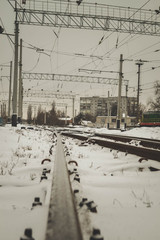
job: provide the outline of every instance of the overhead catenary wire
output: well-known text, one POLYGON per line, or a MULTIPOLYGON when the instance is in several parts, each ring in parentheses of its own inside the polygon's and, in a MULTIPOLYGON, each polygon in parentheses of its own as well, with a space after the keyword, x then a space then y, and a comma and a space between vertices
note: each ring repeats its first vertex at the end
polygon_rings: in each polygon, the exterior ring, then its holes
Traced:
MULTIPOLYGON (((99 66, 95 63, 98 63, 93 60, 99 61, 100 64, 100 59, 95 60, 97 59, 96 58, 92 58, 92 63, 95 64, 95 67, 99 66)), ((105 63, 102 59, 101 64, 103 64, 103 67, 107 67, 105 65, 105 63)), ((118 44, 120 47, 120 38, 118 44)), ((58 50, 56 53, 59 54, 60 54, 60 53, 58 50)), ((80 57, 78 56, 72 55, 76 58, 76 57, 80 57)), ((56 52, 54 50, 53 53, 54 53, 56 52)), ((98 45, 97 48, 99 47, 98 45)), ((83 57, 85 58, 84 55, 83 57)), ((50 61, 51 63, 51 58, 50 61)), ((58 36, 58 35, 57 34, 57 36, 58 36)), ((81 55, 81 57, 82 57, 82 56, 81 55)), ((114 64, 115 64, 115 63, 114 62, 114 64)), ((59 66, 58 65, 58 67, 59 67, 59 66)), ((51 70, 51 72, 52 72, 52 71, 51 70)))
MULTIPOLYGON (((96 63, 96 59, 94 59, 92 58, 91 64, 92 63, 96 65, 95 66, 95 67, 99 67, 98 66, 100 63, 100 61, 98 65, 95 64, 96 63)), ((148 0, 140 9, 149 2, 148 0)), ((102 58, 102 61, 105 68, 105 66, 103 60, 102 58)), ((58 50, 57 53, 59 54, 58 50)), ((83 57, 85 57, 84 55, 83 57)), ((97 60, 99 60, 98 58, 97 60)), ((138 10, 137 9, 137 11, 138 11, 138 10)), ((135 13, 134 12, 134 14, 135 14, 135 13)), ((130 15, 130 17, 131 17, 131 16, 130 15)), ((57 34, 57 36, 58 36, 58 35, 57 34)), ((104 39, 104 36, 103 37, 104 39)), ((103 40, 103 39, 102 38, 102 40, 103 40)), ((98 46, 98 45, 97 44, 97 46, 98 46)), ((50 60, 50 62, 51 62, 51 61, 50 60)))
MULTIPOLYGON (((126 45, 126 42, 124 43, 118 47, 118 44, 109 51, 103 55, 103 59, 107 54, 110 54, 112 50, 113 51, 114 50, 115 52, 116 49, 122 47, 125 43, 126 45)), ((146 5, 151 1, 149 0, 143 4, 139 9, 136 9, 138 10, 134 12, 128 19, 129 19, 133 16, 146 5)), ((103 36, 100 41, 99 43, 101 44, 106 38, 103 36)), ((110 37, 113 33, 113 31, 109 36, 110 37)), ((125 38, 121 41, 126 40, 126 36, 125 38)), ((131 36, 131 38, 135 37, 135 36, 131 36)), ((137 35, 136 38, 139 38, 140 36, 137 37, 137 35)), ((86 66, 89 65, 88 63, 86 66)), ((95 59, 94 63, 96 61, 95 59)), ((108 38, 108 36, 106 37, 108 38)), ((90 63, 92 63, 91 61, 90 63)), ((130 38, 130 35, 129 36, 130 38)), ((84 68, 84 65, 83 66, 84 68)))
POLYGON ((142 53, 142 52, 155 46, 159 44, 160 44, 160 41, 156 42, 155 44, 151 44, 150 46, 143 49, 127 57, 130 57, 128 58, 135 56, 142 55, 137 53, 142 53))
MULTIPOLYGON (((118 49, 125 45, 127 43, 131 41, 130 39, 131 39, 135 37, 136 39, 139 38, 142 36, 132 35, 134 36, 130 35, 132 36, 128 35, 130 36, 126 37, 123 39, 121 41, 119 44, 119 46, 115 47, 114 46, 111 50, 104 54, 105 57, 108 53, 109 55, 113 54, 114 51, 118 48, 118 49), (128 39, 127 41, 126 38, 127 38, 130 37, 129 41, 128 39), (125 41, 124 40, 126 41, 120 45, 121 42, 125 41)), ((147 19, 148 21, 151 17, 147 19)), ((135 40, 134 38, 133 41, 134 40, 135 40)))
MULTIPOLYGON (((160 42, 156 42, 158 43, 153 44, 150 46, 144 49, 143 49, 140 51, 127 57, 128 58, 135 56, 141 55, 139 53, 138 55, 136 54, 144 51, 147 49, 151 48, 156 45, 159 44, 160 44, 160 42)), ((105 68, 107 68, 115 65, 115 63, 113 63, 111 64, 106 66, 105 64, 105 68)), ((160 60, 150 60, 147 62, 159 62, 160 60)), ((136 59, 128 59, 130 61, 136 61, 136 59)), ((128 60, 126 59, 124 59, 124 61, 128 60)), ((127 73, 129 73, 128 71, 127 73)))
POLYGON ((32 69, 25 71, 28 72, 32 72, 37 66, 40 60, 41 53, 39 53, 39 55, 35 65, 34 65, 32 69))
MULTIPOLYGON (((152 0, 147 0, 147 2, 145 2, 138 10, 137 8, 137 12, 136 10, 131 16, 129 16, 128 20, 132 17, 140 10, 150 2, 152 0)), ((104 39, 100 42, 102 43, 106 38, 102 38, 104 39)), ((113 32, 109 35, 111 36, 113 33, 113 32)), ((124 25, 123 23, 122 26, 124 25)))
MULTIPOLYGON (((75 58, 92 58, 92 62, 94 62, 94 61, 96 60, 93 60, 97 58, 98 60, 102 58, 99 56, 88 54, 89 55, 82 53, 72 53, 66 52, 56 51, 52 51, 55 53, 68 56, 74 56, 71 60, 66 62, 67 63, 68 63, 75 60, 75 58)), ((51 52, 51 50, 41 48, 37 47, 32 44, 28 43, 24 41, 24 43, 30 45, 28 46, 24 46, 24 47, 32 50, 36 50, 36 52, 42 52, 40 53, 45 54, 49 56, 50 55, 45 52, 51 52)), ((65 65, 65 63, 62 64, 62 65, 57 68, 59 68, 65 65)), ((112 59, 116 61, 118 60, 114 59, 112 59)))
POLYGON ((5 27, 1 18, 0 16, 0 20, 3 27, 4 31, 5 32, 9 43, 11 47, 13 52, 14 52, 14 47, 13 49, 14 42, 13 41, 9 35, 9 34, 6 33, 5 27), (11 45, 11 43, 12 43, 12 44, 11 45))
MULTIPOLYGON (((52 61, 52 57, 53 49, 55 48, 56 40, 58 45, 59 35, 60 37, 60 32, 62 27, 60 26, 58 30, 58 33, 55 33, 55 30, 54 32, 52 28, 52 30, 56 36, 56 38, 53 44, 53 46, 51 50, 50 57, 50 62, 51 72, 52 70, 52 63, 51 65, 52 61)), ((69 6, 69 0, 65 11, 65 13, 66 13, 69 6)), ((58 63, 58 54, 57 56, 57 61, 58 63)), ((58 64, 57 63, 57 68, 58 68, 58 64)))
POLYGON ((156 66, 158 67, 154 67, 143 69, 142 71, 143 73, 146 72, 152 71, 157 69, 160 68, 160 66, 156 66))

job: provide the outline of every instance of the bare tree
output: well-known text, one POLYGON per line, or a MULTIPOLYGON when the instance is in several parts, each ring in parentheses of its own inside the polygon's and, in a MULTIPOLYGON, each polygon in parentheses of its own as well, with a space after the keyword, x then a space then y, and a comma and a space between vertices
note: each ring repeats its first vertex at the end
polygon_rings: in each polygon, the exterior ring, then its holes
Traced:
POLYGON ((158 81, 154 84, 155 92, 154 90, 155 95, 154 99, 153 99, 148 102, 150 110, 159 111, 160 111, 160 82, 158 81))
POLYGON ((41 107, 41 105, 39 105, 38 110, 36 121, 36 124, 41 125, 45 124, 44 123, 44 112, 41 107))
POLYGON ((58 119, 55 107, 55 102, 52 103, 52 108, 48 113, 47 120, 47 124, 50 125, 57 125, 58 123, 58 119))
POLYGON ((31 124, 32 120, 32 108, 31 104, 28 105, 27 114, 27 123, 30 124, 31 124))

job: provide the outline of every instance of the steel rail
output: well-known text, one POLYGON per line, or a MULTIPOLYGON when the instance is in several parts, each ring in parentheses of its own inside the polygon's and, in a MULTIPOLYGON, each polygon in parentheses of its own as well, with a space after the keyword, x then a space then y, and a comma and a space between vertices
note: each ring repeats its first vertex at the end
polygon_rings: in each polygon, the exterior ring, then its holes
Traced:
POLYGON ((148 148, 144 148, 127 144, 116 142, 111 142, 106 140, 98 139, 94 139, 97 144, 101 146, 108 147, 119 150, 120 151, 125 152, 136 155, 142 157, 147 158, 145 159, 150 159, 158 161, 160 161, 160 151, 158 150, 148 148))
POLYGON ((160 161, 160 150, 153 149, 149 148, 147 148, 136 146, 129 144, 117 142, 110 141, 102 138, 96 137, 89 137, 79 134, 75 134, 67 132, 62 132, 63 135, 81 140, 87 140, 91 142, 93 142, 101 146, 109 148, 118 150, 124 152, 125 152, 149 159, 153 160, 160 161))
POLYGON ((133 140, 141 142, 139 144, 142 146, 156 149, 160 149, 160 141, 155 139, 144 138, 131 136, 116 135, 112 134, 99 133, 95 133, 95 136, 104 138, 108 139, 112 139, 118 141, 125 142, 129 142, 133 140))
POLYGON ((73 193, 71 188, 66 161, 64 152, 63 147, 61 141, 61 137, 58 135, 57 147, 56 152, 55 162, 53 176, 51 193, 50 204, 49 208, 48 221, 45 240, 83 240, 79 221, 74 201, 73 193))

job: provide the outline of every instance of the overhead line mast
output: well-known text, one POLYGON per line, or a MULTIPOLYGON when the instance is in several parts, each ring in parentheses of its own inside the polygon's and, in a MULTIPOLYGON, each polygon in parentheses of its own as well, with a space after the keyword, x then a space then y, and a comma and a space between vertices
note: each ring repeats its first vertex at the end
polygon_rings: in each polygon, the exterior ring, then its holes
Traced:
POLYGON ((15 5, 14 8, 16 12, 15 19, 15 45, 14 62, 14 71, 13 92, 13 107, 12 122, 12 126, 17 126, 17 93, 18 77, 18 50, 19 34, 19 29, 18 12, 16 11, 17 7, 17 1, 15 1, 15 5))

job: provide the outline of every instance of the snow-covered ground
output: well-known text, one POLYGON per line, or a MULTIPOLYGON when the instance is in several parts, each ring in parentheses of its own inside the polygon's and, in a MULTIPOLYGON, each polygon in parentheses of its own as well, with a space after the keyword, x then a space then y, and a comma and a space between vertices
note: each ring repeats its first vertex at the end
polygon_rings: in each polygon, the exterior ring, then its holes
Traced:
MULTIPOLYGON (((152 160, 139 162, 139 157, 115 151, 95 145, 84 146, 80 146, 80 141, 66 138, 65 142, 68 147, 71 154, 67 159, 75 160, 78 164, 77 170, 80 176, 80 183, 76 182, 72 180, 72 185, 76 184, 80 190, 79 199, 85 197, 95 202, 97 206, 97 213, 90 213, 87 209, 88 219, 84 222, 83 231, 85 232, 86 225, 90 222, 89 226, 99 228, 105 240, 148 240, 152 239, 156 240, 160 240, 160 193, 159 189, 160 183, 160 171, 150 171, 149 166, 160 169, 160 163, 152 160)), ((54 157, 56 146, 54 146, 52 155, 48 152, 53 144, 52 133, 43 129, 39 130, 20 129, 20 126, 14 128, 7 126, 5 127, 0 127, 0 235, 2 240, 16 240, 23 236, 24 228, 32 228, 34 240, 44 240, 44 235, 46 226, 47 212, 48 208, 52 174, 54 163, 54 157), (47 175, 49 179, 40 181, 43 168, 51 169, 51 173, 47 175), (43 206, 31 208, 35 197, 40 197, 43 206), (50 159, 51 162, 46 161, 43 165, 42 159, 50 159)), ((130 135, 160 139, 160 128, 138 128, 121 133, 130 135)), ((103 129, 94 129, 94 131, 103 132, 109 130, 103 129)), ((85 234, 85 240, 89 239, 89 235, 85 234)), ((78 210, 83 211, 84 206, 78 210)), ((113 130, 114 134, 120 133, 113 130)))
POLYGON ((53 165, 54 155, 49 155, 49 150, 52 144, 51 141, 51 134, 46 131, 42 130, 37 131, 33 130, 22 130, 18 128, 4 127, 0 127, 0 239, 5 240, 17 240, 22 237, 26 228, 32 228, 33 232, 33 237, 37 240, 44 240, 44 235, 46 226, 45 225, 47 219, 49 199, 48 197, 51 181, 51 173, 48 177, 48 180, 40 181, 43 169, 44 168, 51 169, 53 165), (35 197, 40 197, 40 201, 42 202, 42 206, 33 208, 31 207, 35 197), (45 161, 43 165, 41 163, 43 159, 50 159, 52 162, 45 161))
POLYGON ((95 132, 100 133, 116 134, 120 134, 124 135, 140 137, 145 138, 155 139, 159 139, 160 141, 160 128, 158 127, 141 127, 137 128, 133 128, 129 130, 125 131, 115 130, 109 130, 104 128, 95 130, 95 132))
MULTIPOLYGON (((94 133, 99 133, 112 134, 123 135, 139 137, 143 138, 147 138, 156 139, 160 140, 160 128, 158 127, 144 127, 132 128, 125 131, 118 130, 116 129, 98 128, 93 128, 77 126, 78 127, 70 128, 70 130, 75 131, 83 132, 94 133)), ((68 129, 69 131, 69 128, 68 129)))
POLYGON ((128 154, 126 157, 125 153, 113 151, 111 153, 109 149, 94 145, 84 146, 78 146, 81 144, 77 139, 72 141, 68 138, 66 142, 71 153, 71 159, 77 160, 78 166, 78 172, 80 176, 81 188, 81 198, 84 197, 94 201, 97 205, 97 213, 91 213, 91 221, 94 227, 100 229, 104 239, 111 240, 148 240, 152 239, 156 240, 160 239, 160 234, 159 230, 160 224, 160 193, 159 189, 160 183, 160 172, 151 172, 149 169, 150 166, 160 169, 160 162, 150 161, 152 160, 139 162, 140 157, 135 156, 128 154))

